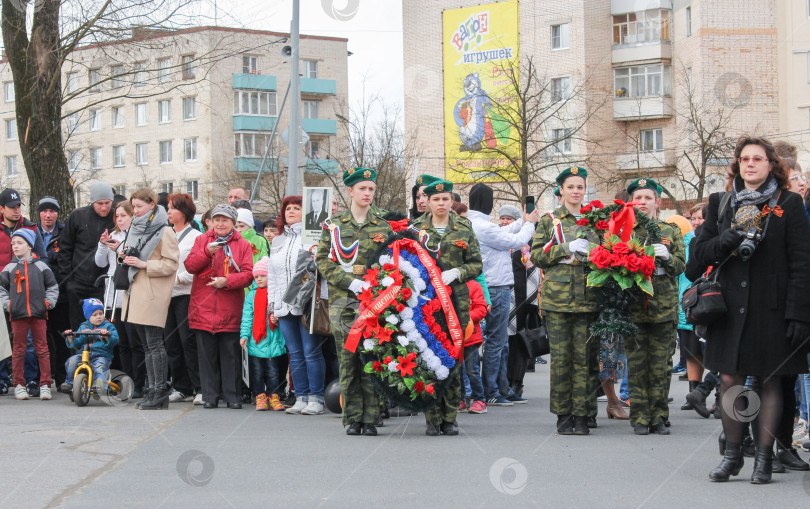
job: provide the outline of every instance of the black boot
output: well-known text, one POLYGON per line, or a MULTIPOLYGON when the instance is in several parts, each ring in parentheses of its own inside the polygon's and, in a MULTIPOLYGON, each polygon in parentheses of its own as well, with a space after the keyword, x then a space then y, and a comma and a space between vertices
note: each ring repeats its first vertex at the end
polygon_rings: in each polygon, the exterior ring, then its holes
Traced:
POLYGON ((154 398, 155 394, 155 390, 152 386, 144 390, 143 400, 135 404, 135 409, 141 409, 141 406, 150 402, 154 398))
POLYGON ((570 435, 574 434, 574 430, 573 419, 570 414, 566 414, 562 415, 558 415, 557 426, 557 433, 561 435, 570 435))
POLYGON ((750 482, 753 484, 765 484, 770 483, 772 474, 772 466, 773 452, 771 447, 767 447, 757 446, 754 461, 754 467, 750 482))
POLYGON ((141 404, 140 409, 143 410, 156 410, 161 409, 163 410, 168 409, 169 401, 168 401, 171 389, 167 384, 163 384, 156 388, 153 398, 149 401, 141 404))
POLYGON ((726 446, 726 437, 724 431, 721 431, 721 434, 720 434, 718 439, 720 455, 722 456, 725 454, 726 446))
POLYGON ((590 431, 588 424, 588 418, 580 416, 573 416, 574 423, 573 428, 573 435, 589 435, 590 431))
POLYGON ((690 392, 687 394, 686 399, 687 403, 691 405, 692 409, 696 411, 699 415, 705 418, 710 418, 711 412, 706 405, 706 400, 708 396, 704 391, 703 387, 697 382, 694 389, 693 389, 690 381, 690 392))
POLYGON ((712 471, 709 475, 710 480, 717 482, 723 482, 728 480, 731 475, 738 475, 743 466, 744 462, 741 444, 727 443, 725 448, 724 457, 719 466, 712 471))
MULTIPOLYGON (((689 395, 687 395, 686 402, 685 404, 681 406, 681 410, 692 410, 694 409, 694 405, 689 401, 689 395)), ((689 393, 690 393, 696 389, 699 383, 700 382, 694 381, 689 381, 689 393)))

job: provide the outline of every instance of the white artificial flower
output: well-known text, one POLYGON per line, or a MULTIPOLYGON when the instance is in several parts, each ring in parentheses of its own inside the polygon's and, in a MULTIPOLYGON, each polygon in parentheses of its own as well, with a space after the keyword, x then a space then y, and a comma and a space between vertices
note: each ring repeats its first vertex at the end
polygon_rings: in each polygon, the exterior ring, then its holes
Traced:
POLYGON ((406 333, 412 330, 415 330, 415 324, 413 320, 405 320, 400 324, 400 329, 406 333))
POLYGON ((389 287, 394 283, 394 279, 389 276, 387 276, 380 282, 383 287, 389 287))
POLYGON ((392 313, 386 319, 387 322, 393 325, 396 325, 399 321, 399 320, 396 315, 392 313))
POLYGON ((381 266, 386 264, 389 263, 393 264, 393 257, 389 255, 386 254, 381 256, 380 255, 379 262, 381 266))
POLYGON ((419 350, 421 352, 425 351, 428 347, 427 342, 421 337, 414 342, 419 350))
POLYGON ((436 369, 435 373, 438 379, 442 380, 446 379, 449 375, 449 369, 445 366, 441 365, 436 369))
POLYGON ((425 283, 421 278, 418 278, 413 280, 414 281, 414 285, 417 291, 421 293, 422 292, 423 292, 427 289, 427 285, 425 283))
POLYGON ((374 349, 375 343, 372 339, 365 339, 363 342, 363 346, 365 350, 370 351, 374 349))
POLYGON ((396 338, 400 345, 404 347, 408 345, 411 341, 409 340, 407 336, 402 335, 398 335, 396 338))
POLYGON ((409 330, 406 334, 406 338, 407 336, 409 342, 414 342, 414 344, 417 340, 422 338, 418 330, 414 329, 410 331, 409 330))
POLYGON ((402 310, 399 314, 401 319, 404 320, 410 320, 413 318, 414 314, 413 309, 410 307, 406 307, 406 308, 402 310))
POLYGON ((411 297, 407 302, 408 308, 412 308, 417 306, 419 301, 419 298, 416 293, 412 293, 411 297))
POLYGON ((429 358, 426 362, 430 370, 435 372, 441 365, 442 367, 441 361, 439 358, 434 355, 433 356, 429 358))
MULTIPOLYGON (((403 272, 409 273, 413 271, 414 267, 408 261, 401 258, 400 259, 400 264, 399 262, 400 271, 403 272)), ((393 263, 393 258, 391 258, 391 262, 389 263, 393 263)))
POLYGON ((388 366, 389 371, 394 372, 398 371, 397 370, 398 363, 397 361, 393 361, 389 363, 388 366))

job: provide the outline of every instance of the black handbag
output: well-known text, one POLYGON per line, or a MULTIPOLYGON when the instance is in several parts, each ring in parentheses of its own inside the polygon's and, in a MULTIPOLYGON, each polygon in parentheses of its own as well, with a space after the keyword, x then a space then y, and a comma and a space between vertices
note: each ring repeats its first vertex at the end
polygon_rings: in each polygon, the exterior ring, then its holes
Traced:
POLYGON ((536 357, 546 355, 550 353, 550 347, 546 328, 544 323, 537 328, 517 330, 517 335, 520 339, 522 344, 525 349, 528 358, 535 359, 536 357))
POLYGON ((684 311, 687 323, 694 325, 709 325, 726 315, 727 308, 720 284, 717 280, 719 266, 709 277, 703 276, 692 283, 685 291, 682 300, 682 307, 684 311))

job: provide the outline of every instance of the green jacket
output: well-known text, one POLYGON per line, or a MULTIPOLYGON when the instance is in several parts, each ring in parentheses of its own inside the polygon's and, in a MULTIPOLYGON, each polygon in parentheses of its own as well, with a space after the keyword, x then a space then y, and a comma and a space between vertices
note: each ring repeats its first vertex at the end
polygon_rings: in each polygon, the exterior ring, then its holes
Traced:
MULTIPOLYGON (((552 218, 547 214, 541 216, 531 246, 531 262, 543 270, 543 275, 540 305, 541 310, 560 312, 593 312, 598 310, 597 291, 586 286, 586 262, 576 259, 572 264, 560 263, 572 256, 567 244, 576 239, 579 227, 576 223, 576 219, 564 205, 553 212, 553 217, 561 223, 565 242, 561 245, 552 245, 546 253, 543 248, 552 239, 554 226, 552 218)), ((592 235, 591 242, 599 240, 592 235)))
POLYGON ((447 269, 456 268, 461 272, 459 278, 450 285, 458 303, 457 314, 463 329, 470 321, 469 315, 470 309, 469 291, 466 283, 476 278, 483 270, 483 264, 478 241, 468 221, 460 221, 460 216, 449 214, 449 221, 443 235, 439 235, 432 223, 432 213, 426 213, 413 222, 413 227, 423 232, 428 236, 424 245, 430 251, 435 252, 439 248, 439 259, 447 269))
POLYGON ((243 238, 250 243, 252 247, 253 259, 254 264, 260 259, 265 256, 268 256, 268 242, 266 238, 258 234, 253 227, 244 232, 240 233, 243 238))
MULTIPOLYGON (((659 269, 652 277, 654 295, 647 300, 646 293, 640 301, 631 308, 631 320, 636 323, 657 323, 670 321, 678 322, 679 292, 678 277, 685 269, 685 248, 680 229, 676 226, 660 221, 656 221, 661 230, 662 243, 667 245, 670 255, 669 260, 656 259, 657 264, 666 272, 658 275, 659 269)), ((647 233, 643 228, 636 226, 633 231, 633 238, 637 239, 642 245, 651 245, 647 240, 647 233)))
POLYGON ((254 307, 254 301, 257 288, 254 282, 244 300, 242 317, 240 329, 240 338, 247 338, 247 347, 249 355, 256 357, 265 358, 277 357, 286 353, 285 343, 277 324, 272 331, 268 320, 266 325, 267 335, 257 343, 253 337, 254 307))

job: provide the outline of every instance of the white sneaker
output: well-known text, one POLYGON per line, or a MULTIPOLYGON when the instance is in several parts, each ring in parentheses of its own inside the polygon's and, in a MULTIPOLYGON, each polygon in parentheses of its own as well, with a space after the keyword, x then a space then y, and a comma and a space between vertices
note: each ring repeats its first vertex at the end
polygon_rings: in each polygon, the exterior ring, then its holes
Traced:
POLYGON ((306 405, 306 406, 300 413, 303 415, 319 415, 324 413, 323 404, 319 402, 314 400, 310 400, 306 405))
POLYGON ((198 406, 204 405, 204 403, 201 392, 200 394, 199 392, 194 399, 193 401, 193 405, 198 406))
POLYGON ((607 402, 608 400, 607 396, 606 395, 602 395, 602 396, 597 397, 597 402, 607 402))
POLYGON ((173 390, 169 397, 169 403, 187 402, 191 402, 194 398, 190 396, 186 396, 184 393, 174 390, 173 390))
POLYGON ((304 409, 307 408, 308 403, 300 399, 296 401, 294 406, 286 409, 285 412, 289 414, 301 414, 304 409))
POLYGON ((808 424, 806 420, 800 419, 794 426, 794 431, 792 437, 794 445, 799 446, 808 441, 808 424))
POLYGON ((15 388, 14 393, 16 399, 19 400, 28 400, 29 396, 25 387, 25 386, 21 385, 17 385, 15 388))
POLYGON ((40 389, 40 399, 43 400, 51 400, 52 398, 51 390, 49 386, 41 386, 40 389))

